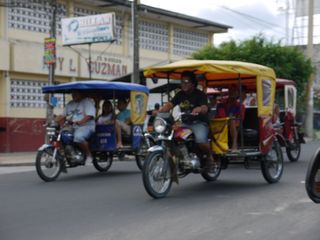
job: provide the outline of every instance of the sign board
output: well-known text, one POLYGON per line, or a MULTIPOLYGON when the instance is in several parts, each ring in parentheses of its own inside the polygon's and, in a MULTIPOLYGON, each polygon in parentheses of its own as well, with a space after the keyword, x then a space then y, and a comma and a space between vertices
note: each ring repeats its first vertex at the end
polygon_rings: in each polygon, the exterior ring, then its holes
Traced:
POLYGON ((107 13, 105 14, 101 14, 82 17, 68 18, 62 19, 62 45, 70 45, 85 44, 101 42, 109 42, 115 40, 115 13, 107 13))
POLYGON ((45 64, 52 64, 56 62, 56 39, 54 38, 45 38, 44 47, 44 60, 45 64))

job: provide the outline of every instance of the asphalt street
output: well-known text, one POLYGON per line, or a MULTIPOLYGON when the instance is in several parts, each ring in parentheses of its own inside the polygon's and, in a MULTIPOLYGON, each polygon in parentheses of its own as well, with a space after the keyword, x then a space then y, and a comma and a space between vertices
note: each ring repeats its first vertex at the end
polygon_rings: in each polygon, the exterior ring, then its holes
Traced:
POLYGON ((190 175, 180 181, 179 185, 174 185, 166 199, 154 200, 147 195, 142 184, 141 174, 134 162, 115 162, 108 173, 99 173, 91 166, 73 169, 59 177, 57 181, 50 183, 42 182, 32 167, 9 167, 0 169, 0 240, 55 240, 59 239, 78 240, 148 240, 187 239, 218 240, 247 240, 254 239, 293 240, 298 239, 319 240, 320 205, 315 204, 309 200, 304 187, 304 180, 308 162, 316 148, 320 146, 320 142, 313 142, 303 146, 301 159, 295 163, 291 163, 286 159, 284 173, 280 182, 276 184, 268 184, 263 178, 260 170, 247 170, 239 166, 229 168, 223 171, 216 182, 208 183, 203 180, 200 175, 190 175))

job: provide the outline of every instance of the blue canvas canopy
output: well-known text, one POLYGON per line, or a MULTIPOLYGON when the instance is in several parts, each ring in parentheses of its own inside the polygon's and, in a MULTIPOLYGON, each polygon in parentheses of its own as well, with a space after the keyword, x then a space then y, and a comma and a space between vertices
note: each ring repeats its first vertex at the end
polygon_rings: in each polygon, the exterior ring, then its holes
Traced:
POLYGON ((99 95, 100 97, 107 98, 111 98, 115 97, 116 98, 129 97, 131 91, 143 92, 149 95, 149 90, 146 86, 134 83, 114 82, 103 81, 95 80, 91 80, 89 81, 81 81, 66 83, 55 85, 46 86, 42 88, 43 93, 70 93, 74 90, 84 91, 87 93, 91 93, 95 95, 99 95))

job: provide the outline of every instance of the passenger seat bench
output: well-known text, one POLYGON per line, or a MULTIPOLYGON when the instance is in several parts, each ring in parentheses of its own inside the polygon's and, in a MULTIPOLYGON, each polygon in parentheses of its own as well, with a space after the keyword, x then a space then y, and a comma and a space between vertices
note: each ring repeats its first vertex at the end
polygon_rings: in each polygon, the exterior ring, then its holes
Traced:
MULTIPOLYGON (((245 110, 245 116, 243 122, 243 132, 244 146, 256 146, 259 140, 259 122, 257 112, 257 107, 247 107, 245 110)), ((239 133, 239 138, 241 138, 241 137, 239 133)), ((240 139, 239 142, 240 144, 240 139)))

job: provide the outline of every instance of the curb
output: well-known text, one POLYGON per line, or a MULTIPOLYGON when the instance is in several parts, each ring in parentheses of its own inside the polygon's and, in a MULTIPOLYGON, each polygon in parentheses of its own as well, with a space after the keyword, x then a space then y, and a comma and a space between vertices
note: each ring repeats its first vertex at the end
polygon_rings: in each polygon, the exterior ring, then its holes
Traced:
POLYGON ((34 162, 28 162, 26 163, 0 163, 0 167, 13 167, 28 166, 35 166, 34 162))

